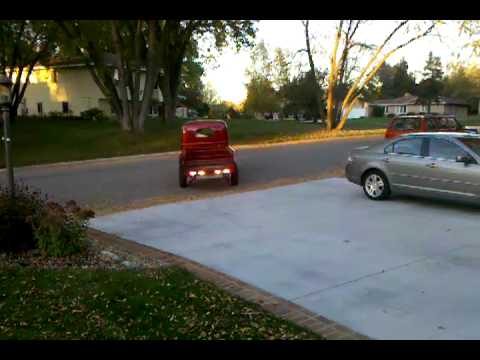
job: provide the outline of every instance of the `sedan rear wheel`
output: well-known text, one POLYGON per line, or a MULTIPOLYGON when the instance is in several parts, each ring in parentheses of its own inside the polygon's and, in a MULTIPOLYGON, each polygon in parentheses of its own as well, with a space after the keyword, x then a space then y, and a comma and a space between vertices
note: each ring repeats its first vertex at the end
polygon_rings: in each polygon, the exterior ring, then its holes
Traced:
POLYGON ((365 193, 370 199, 375 200, 380 200, 388 198, 390 195, 390 189, 388 181, 386 177, 382 172, 378 171, 371 171, 364 176, 363 181, 363 188, 365 193))

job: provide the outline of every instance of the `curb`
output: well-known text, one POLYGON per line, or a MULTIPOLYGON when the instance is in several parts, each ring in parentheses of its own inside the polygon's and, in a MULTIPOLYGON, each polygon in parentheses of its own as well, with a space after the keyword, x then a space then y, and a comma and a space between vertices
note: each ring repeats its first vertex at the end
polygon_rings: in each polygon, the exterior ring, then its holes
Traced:
POLYGON ((94 229, 88 228, 87 235, 101 246, 113 247, 129 253, 133 253, 143 258, 148 258, 157 260, 165 266, 178 266, 192 273, 203 280, 211 283, 232 295, 236 296, 260 306, 265 310, 281 318, 311 331, 323 337, 327 340, 367 340, 371 339, 346 327, 284 299, 275 296, 267 292, 198 263, 176 255, 128 240, 94 229))
MULTIPOLYGON (((60 167, 71 167, 79 165, 93 165, 105 163, 110 163, 127 161, 144 160, 153 159, 171 156, 178 155, 180 151, 171 151, 166 152, 132 155, 92 159, 69 161, 44 164, 31 165, 16 167, 13 169, 22 171, 27 170, 44 169, 60 167)), ((376 134, 343 136, 335 136, 318 139, 314 139, 296 140, 280 142, 268 143, 251 144, 233 145, 235 150, 248 149, 257 149, 286 145, 306 144, 311 143, 317 143, 329 141, 334 141, 364 138, 368 138, 381 137, 380 133, 376 134)), ((5 172, 5 168, 1 168, 0 173, 5 172)))

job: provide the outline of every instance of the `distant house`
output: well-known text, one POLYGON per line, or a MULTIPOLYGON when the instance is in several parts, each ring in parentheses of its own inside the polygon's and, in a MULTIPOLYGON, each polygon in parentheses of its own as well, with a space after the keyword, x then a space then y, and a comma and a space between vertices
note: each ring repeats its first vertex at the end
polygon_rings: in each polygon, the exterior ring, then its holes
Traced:
MULTIPOLYGON (((378 100, 371 103, 370 106, 379 106, 384 107, 385 111, 384 110, 385 115, 397 115, 409 113, 426 113, 428 109, 427 105, 422 104, 419 97, 408 93, 403 96, 398 98, 390 99, 378 100)), ((468 109, 468 104, 462 100, 439 96, 436 101, 433 101, 429 112, 441 114, 455 115, 458 117, 466 117, 468 109)))
MULTIPOLYGON (((26 115, 48 115, 48 113, 53 112, 75 115, 80 115, 81 112, 93 108, 98 108, 108 115, 112 114, 111 106, 109 102, 96 84, 85 63, 80 60, 71 59, 66 61, 52 60, 47 64, 35 66, 30 77, 30 83, 26 90, 22 103, 19 108, 19 113, 26 115)), ((150 112, 151 117, 159 115, 159 105, 163 100, 160 89, 157 87, 154 91, 150 112)), ((144 80, 141 76, 141 87, 143 84, 144 80)))
POLYGON ((365 101, 359 99, 355 100, 355 101, 350 113, 349 113, 348 117, 349 119, 353 119, 365 117, 369 116, 369 104, 365 101))

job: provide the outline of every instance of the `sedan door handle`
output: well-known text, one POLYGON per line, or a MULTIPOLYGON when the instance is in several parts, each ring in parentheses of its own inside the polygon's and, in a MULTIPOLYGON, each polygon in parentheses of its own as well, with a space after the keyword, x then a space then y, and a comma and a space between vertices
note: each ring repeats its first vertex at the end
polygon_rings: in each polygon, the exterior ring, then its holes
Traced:
POLYGON ((387 163, 390 161, 388 157, 384 157, 382 160, 387 163))
POLYGON ((430 168, 437 168, 437 165, 435 163, 432 163, 425 165, 430 168))

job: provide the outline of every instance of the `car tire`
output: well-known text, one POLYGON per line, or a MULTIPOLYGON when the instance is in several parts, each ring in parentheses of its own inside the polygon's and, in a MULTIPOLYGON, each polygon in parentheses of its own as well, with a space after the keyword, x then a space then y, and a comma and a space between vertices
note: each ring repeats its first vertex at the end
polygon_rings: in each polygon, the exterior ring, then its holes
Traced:
POLYGON ((391 192, 388 180, 384 173, 378 170, 373 170, 366 173, 362 178, 362 187, 366 196, 372 200, 384 200, 391 196, 391 192))
POLYGON ((188 185, 187 180, 187 176, 186 176, 184 168, 181 165, 179 168, 179 184, 181 188, 186 188, 188 185))
POLYGON ((239 175, 237 166, 235 166, 233 171, 230 176, 230 185, 233 186, 237 186, 239 182, 239 175))

